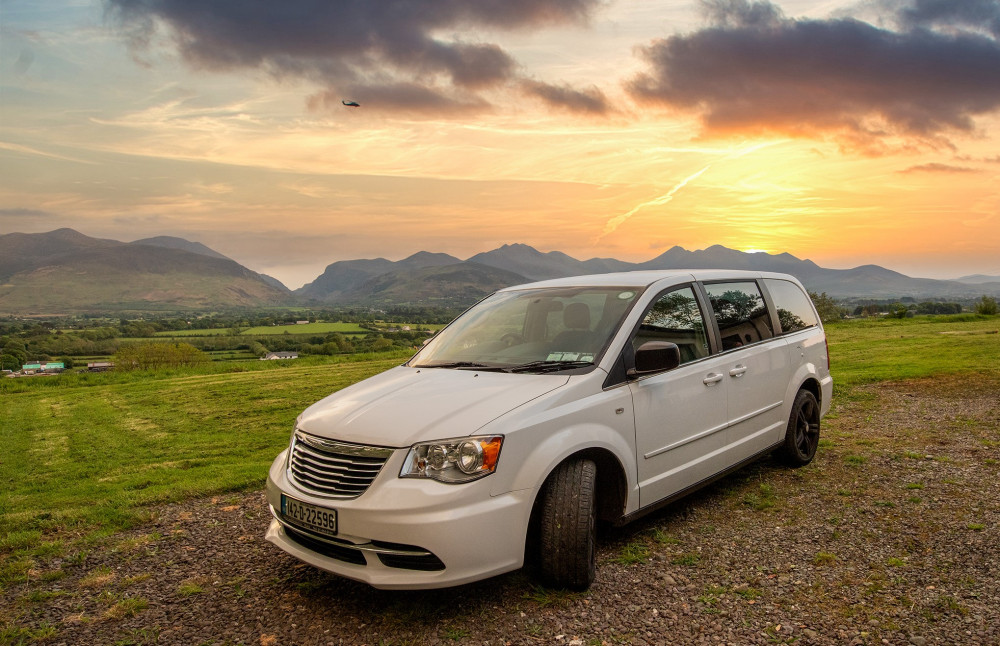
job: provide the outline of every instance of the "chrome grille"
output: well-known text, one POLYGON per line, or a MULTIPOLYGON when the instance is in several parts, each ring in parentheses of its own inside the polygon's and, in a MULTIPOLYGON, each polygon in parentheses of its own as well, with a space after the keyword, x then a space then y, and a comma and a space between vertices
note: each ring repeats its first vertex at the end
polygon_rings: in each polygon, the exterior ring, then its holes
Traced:
POLYGON ((291 447, 289 465, 290 476, 301 489, 320 495, 343 498, 353 498, 362 494, 371 484, 388 458, 393 452, 392 448, 343 443, 320 438, 296 430, 291 447))

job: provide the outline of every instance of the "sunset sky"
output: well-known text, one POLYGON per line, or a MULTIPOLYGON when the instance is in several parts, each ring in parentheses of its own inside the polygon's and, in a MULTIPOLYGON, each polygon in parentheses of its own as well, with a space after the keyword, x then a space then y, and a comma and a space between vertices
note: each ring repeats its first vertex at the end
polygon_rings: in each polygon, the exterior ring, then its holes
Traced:
POLYGON ((466 257, 515 241, 575 256, 645 261, 676 245, 693 250, 719 244, 746 251, 787 252, 832 268, 874 263, 915 276, 948 278, 977 273, 1000 275, 1000 0, 902 0, 749 2, 742 0, 217 0, 0 0, 0 232, 41 232, 67 226, 89 235, 126 241, 169 234, 203 243, 257 271, 299 288, 336 260, 379 256, 397 260, 423 249, 466 257))

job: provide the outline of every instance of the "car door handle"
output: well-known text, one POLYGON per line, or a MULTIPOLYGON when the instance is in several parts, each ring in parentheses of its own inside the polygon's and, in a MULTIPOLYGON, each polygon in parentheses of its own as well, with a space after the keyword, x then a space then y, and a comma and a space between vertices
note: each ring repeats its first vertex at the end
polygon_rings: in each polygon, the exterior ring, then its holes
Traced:
POLYGON ((746 372, 748 368, 744 365, 737 365, 728 372, 731 377, 737 378, 742 377, 746 372))
POLYGON ((703 383, 708 386, 721 382, 724 377, 724 375, 716 373, 712 373, 703 378, 703 383))

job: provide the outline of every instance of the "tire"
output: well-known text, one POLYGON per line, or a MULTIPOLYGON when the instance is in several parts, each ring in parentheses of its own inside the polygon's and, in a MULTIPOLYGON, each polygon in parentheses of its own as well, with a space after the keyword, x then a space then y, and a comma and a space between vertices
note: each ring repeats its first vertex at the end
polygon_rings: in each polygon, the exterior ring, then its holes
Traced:
POLYGON ((784 442, 778 453, 780 458, 786 465, 797 468, 810 463, 815 455, 819 441, 820 425, 820 408, 816 397, 810 392, 806 390, 799 390, 794 400, 787 428, 784 442))
POLYGON ((581 591, 589 588, 596 575, 596 464, 588 459, 574 459, 563 463, 555 469, 546 481, 541 494, 539 526, 540 536, 540 549, 539 560, 542 579, 547 586, 581 591))

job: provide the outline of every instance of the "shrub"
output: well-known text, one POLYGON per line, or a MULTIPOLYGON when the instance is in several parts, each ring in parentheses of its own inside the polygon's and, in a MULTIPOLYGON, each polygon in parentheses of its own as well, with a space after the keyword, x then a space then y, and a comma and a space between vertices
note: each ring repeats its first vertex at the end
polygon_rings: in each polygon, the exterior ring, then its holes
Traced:
POLYGON ((828 296, 825 292, 818 294, 814 292, 808 292, 815 306, 822 322, 825 323, 842 319, 846 313, 845 309, 839 306, 833 298, 828 296))
POLYGON ((975 303, 975 310, 977 314, 986 315, 996 315, 1000 311, 1000 307, 996 298, 984 295, 975 303))
POLYGON ((186 343, 154 343, 150 342, 124 346, 120 348, 113 358, 116 370, 152 370, 168 367, 189 366, 207 362, 209 359, 207 355, 190 344, 186 343))

